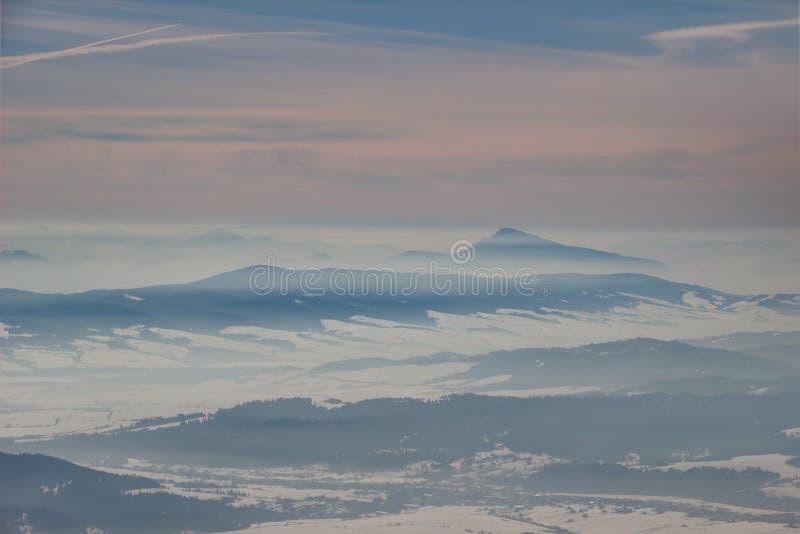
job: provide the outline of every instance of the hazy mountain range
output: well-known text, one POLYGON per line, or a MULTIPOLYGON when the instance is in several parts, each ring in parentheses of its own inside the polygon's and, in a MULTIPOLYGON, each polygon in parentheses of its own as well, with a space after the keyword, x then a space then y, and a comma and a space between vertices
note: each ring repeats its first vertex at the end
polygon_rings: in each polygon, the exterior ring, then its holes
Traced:
POLYGON ((477 355, 444 353, 398 360, 377 357, 336 361, 314 367, 312 373, 334 373, 402 366, 429 366, 455 362, 471 364, 470 370, 434 379, 441 384, 460 380, 471 384, 470 391, 521 390, 566 386, 583 387, 606 391, 625 389, 630 390, 670 392, 692 391, 713 393, 727 387, 723 392, 743 392, 776 389, 782 392, 791 385, 791 391, 800 392, 800 351, 795 348, 793 361, 775 362, 771 353, 762 354, 759 350, 750 351, 752 355, 724 349, 695 347, 681 342, 640 338, 571 348, 531 348, 477 355), (491 378, 498 379, 484 383, 491 378))
MULTIPOLYGON (((411 273, 393 273, 394 289, 367 271, 345 271, 353 282, 344 293, 337 291, 342 268, 315 269, 312 287, 289 267, 252 265, 188 283, 59 294, 0 289, 0 365, 8 378, 0 450, 53 455, 114 472, 100 473, 50 457, 2 454, 0 464, 10 475, 0 482, 0 490, 15 494, 3 502, 3 528, 85 532, 88 527, 135 532, 233 529, 264 521, 346 518, 429 506, 564 502, 580 492, 701 499, 763 509, 774 523, 794 524, 799 501, 789 460, 800 455, 800 423, 800 299, 794 294, 740 295, 637 273, 536 275, 532 293, 493 291, 472 276, 412 279, 411 273), (260 295, 252 286, 254 278, 286 284, 260 295), (755 458, 742 469, 727 466, 737 458, 755 458), (452 283, 451 291, 438 291, 443 281, 452 283), (457 292, 459 282, 475 291, 457 292)), ((476 254, 512 256, 526 263, 534 250, 557 250, 572 257, 604 257, 506 229, 475 246, 476 254)), ((239 240, 213 234, 202 239, 239 240)), ((690 513, 713 514, 702 507, 690 513)))
MULTIPOLYGON (((0 289, 0 322, 20 328, 19 332, 35 335, 39 332, 53 334, 90 328, 123 328, 136 324, 175 328, 216 329, 234 325, 269 325, 274 328, 316 328, 325 318, 345 320, 359 314, 378 318, 430 324, 429 310, 463 314, 495 311, 500 308, 542 311, 553 308, 593 313, 606 312, 653 299, 675 306, 686 306, 685 298, 696 299, 705 308, 734 311, 747 304, 794 315, 799 310, 792 294, 741 296, 639 274, 592 275, 572 274, 538 275, 531 296, 511 290, 505 296, 496 291, 490 293, 482 282, 474 284, 478 289, 473 295, 439 294, 432 291, 429 277, 418 278, 414 293, 401 295, 401 291, 377 293, 375 280, 364 276, 363 271, 350 271, 355 284, 347 294, 339 294, 333 290, 338 271, 332 268, 322 269, 312 286, 325 294, 308 294, 297 276, 290 277, 284 293, 277 286, 267 295, 256 295, 248 285, 253 271, 263 267, 256 265, 186 284, 114 290, 98 290, 68 294, 44 294, 8 289, 0 289)), ((410 275, 400 273, 393 279, 399 287, 412 287, 410 275)), ((279 280, 285 271, 279 267, 267 267, 273 280, 279 280)), ((459 282, 455 276, 440 279, 449 279, 454 286, 459 282)), ((473 287, 469 277, 464 285, 473 287)))

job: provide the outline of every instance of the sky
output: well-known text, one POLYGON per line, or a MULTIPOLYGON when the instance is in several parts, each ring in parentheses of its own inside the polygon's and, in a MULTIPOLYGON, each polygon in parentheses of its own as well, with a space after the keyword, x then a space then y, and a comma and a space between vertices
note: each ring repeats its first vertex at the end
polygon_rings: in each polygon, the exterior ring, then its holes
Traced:
POLYGON ((225 222, 372 225, 520 225, 525 227, 685 229, 800 225, 800 157, 798 126, 798 3, 794 0, 675 1, 376 1, 154 2, 6 0, 2 6, 0 219, 18 221, 225 222))

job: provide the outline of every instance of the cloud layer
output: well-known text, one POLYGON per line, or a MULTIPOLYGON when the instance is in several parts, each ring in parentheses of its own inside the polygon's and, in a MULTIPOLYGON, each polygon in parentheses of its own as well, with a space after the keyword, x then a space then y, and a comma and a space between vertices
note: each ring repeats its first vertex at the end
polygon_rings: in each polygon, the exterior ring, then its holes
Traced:
MULTIPOLYGON (((618 226, 798 224, 800 195, 798 141, 798 72, 796 47, 754 37, 797 32, 793 8, 765 12, 762 23, 739 17, 740 22, 658 30, 632 22, 627 29, 633 52, 557 46, 559 36, 546 36, 548 43, 508 42, 482 35, 473 21, 454 37, 447 27, 438 34, 419 24, 412 28, 390 28, 391 10, 380 21, 320 20, 318 13, 306 12, 307 19, 258 14, 235 2, 224 12, 201 8, 187 14, 174 4, 143 8, 136 23, 114 15, 115 3, 99 18, 82 3, 66 4, 59 16, 32 9, 11 10, 4 22, 5 49, 15 53, 2 59, 3 66, 24 65, 3 72, 3 174, 0 191, 6 218, 226 219, 301 222, 414 222, 538 226, 618 226), (701 46, 675 55, 672 47, 702 39, 730 44, 711 56, 701 46), (182 35, 142 39, 141 27, 173 31, 182 35), (162 28, 164 21, 186 20, 180 28, 162 28), (42 41, 37 50, 26 49, 30 41, 42 41)), ((593 18, 580 11, 573 22, 589 25, 593 18)), ((660 21, 662 28, 675 17, 669 13, 660 21)))
POLYGON ((800 19, 793 19, 766 21, 758 21, 701 26, 694 26, 656 32, 645 36, 663 48, 670 49, 694 45, 696 41, 708 39, 721 39, 744 42, 749 40, 753 32, 792 27, 797 27, 800 23, 800 19))

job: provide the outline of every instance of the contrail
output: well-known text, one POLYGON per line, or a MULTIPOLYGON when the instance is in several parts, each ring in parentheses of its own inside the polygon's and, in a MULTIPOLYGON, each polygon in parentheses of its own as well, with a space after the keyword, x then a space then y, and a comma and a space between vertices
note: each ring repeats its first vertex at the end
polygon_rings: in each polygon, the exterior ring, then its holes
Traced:
POLYGON ((155 28, 124 35, 93 42, 78 46, 66 49, 48 52, 21 55, 17 56, 8 56, 0 58, 0 68, 10 67, 24 64, 43 59, 47 59, 74 55, 81 50, 124 39, 135 37, 179 26, 182 23, 176 23, 155 28))
POLYGON ((62 51, 61 52, 81 49, 99 45, 115 41, 138 36, 175 27, 180 26, 182 23, 176 23, 155 28, 120 36, 107 39, 90 43, 62 51))
POLYGON ((223 38, 254 35, 313 36, 324 35, 317 32, 291 31, 274 31, 204 34, 180 37, 151 39, 124 44, 105 44, 110 42, 141 35, 177 26, 180 24, 170 25, 95 42, 63 50, 41 53, 5 57, 1 58, 0 68, 8 68, 44 59, 100 53, 107 53, 118 52, 160 45, 176 44, 192 42, 199 42, 223 38))
POLYGON ((79 56, 87 54, 101 54, 113 52, 120 52, 153 46, 207 41, 229 37, 240 37, 250 35, 277 35, 291 37, 326 35, 324 33, 308 31, 274 31, 227 33, 207 33, 182 37, 168 37, 157 39, 148 39, 134 43, 118 44, 104 44, 123 39, 170 28, 180 25, 179 23, 112 38, 62 50, 17 56, 9 56, 0 58, 0 68, 4 69, 43 59, 48 59, 71 56, 79 56))

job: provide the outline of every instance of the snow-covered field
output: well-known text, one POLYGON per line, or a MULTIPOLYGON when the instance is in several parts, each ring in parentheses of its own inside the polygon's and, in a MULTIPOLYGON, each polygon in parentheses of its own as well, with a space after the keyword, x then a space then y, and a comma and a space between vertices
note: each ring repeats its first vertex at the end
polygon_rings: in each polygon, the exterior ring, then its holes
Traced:
MULTIPOLYGON (((546 467, 564 461, 550 456, 517 453, 499 445, 495 449, 453 462, 450 476, 442 480, 426 461, 395 470, 349 472, 318 465, 253 468, 214 467, 194 465, 157 465, 130 457, 123 466, 94 465, 90 467, 118 474, 150 477, 162 484, 161 489, 149 490, 202 499, 229 499, 234 506, 256 506, 274 510, 286 509, 303 510, 312 515, 308 519, 265 523, 240 531, 244 533, 336 531, 390 533, 467 532, 478 533, 553 533, 576 532, 603 533, 630 532, 788 532, 786 514, 769 510, 676 497, 585 493, 535 493, 501 482, 506 477, 533 474, 546 467), (391 492, 412 487, 421 494, 451 502, 435 506, 405 505, 402 513, 368 512, 357 516, 336 514, 348 503, 361 503, 379 511, 391 492), (469 490, 480 486, 492 489, 476 503, 469 490), (336 518, 323 518, 332 513, 336 518)), ((687 462, 666 467, 682 469, 705 465, 740 469, 759 467, 780 473, 783 479, 769 488, 794 484, 800 479, 797 468, 785 464, 787 457, 775 454, 732 458, 719 462, 687 462)))
POLYGON ((571 507, 565 506, 543 506, 527 509, 508 510, 465 506, 426 507, 398 514, 379 514, 351 520, 311 520, 293 521, 255 526, 238 532, 249 534, 336 532, 355 532, 377 534, 428 534, 433 532, 504 534, 578 532, 591 534, 696 532, 767 533, 792 532, 796 530, 781 525, 763 522, 730 522, 691 517, 679 512, 659 512, 645 508, 626 513, 603 511, 596 507, 586 507, 578 511, 571 507))
MULTIPOLYGON (((428 366, 406 365, 360 370, 339 370, 323 373, 312 372, 315 366, 336 361, 378 357, 397 359, 447 352, 474 355, 494 351, 533 347, 569 346, 639 337, 672 339, 766 330, 800 330, 800 316, 779 313, 752 301, 725 306, 689 291, 678 304, 642 297, 632 307, 619 307, 607 312, 588 312, 553 309, 531 310, 499 309, 492 313, 458 314, 428 311, 433 323, 425 326, 359 316, 345 320, 323 320, 321 331, 291 331, 251 326, 234 326, 208 333, 132 325, 109 332, 87 331, 86 335, 56 348, 43 345, 35 338, 13 338, 0 352, 1 383, 5 401, 0 406, 0 437, 35 436, 118 427, 140 417, 172 415, 181 412, 209 411, 249 400, 268 397, 309 396, 320 402, 332 397, 347 401, 386 396, 434 397, 454 392, 476 390, 490 394, 506 394, 502 376, 477 381, 440 379, 467 370, 470 364, 454 362, 428 366)), ((514 390, 515 396, 569 394, 582 392, 566 384, 557 388, 514 390)), ((2 332, 9 337, 14 328, 3 327, 2 332)))

